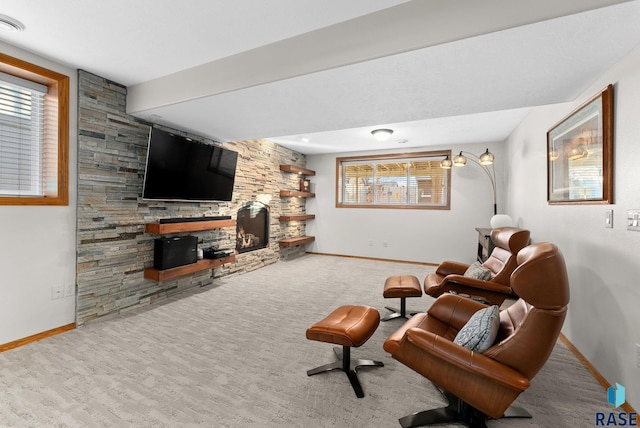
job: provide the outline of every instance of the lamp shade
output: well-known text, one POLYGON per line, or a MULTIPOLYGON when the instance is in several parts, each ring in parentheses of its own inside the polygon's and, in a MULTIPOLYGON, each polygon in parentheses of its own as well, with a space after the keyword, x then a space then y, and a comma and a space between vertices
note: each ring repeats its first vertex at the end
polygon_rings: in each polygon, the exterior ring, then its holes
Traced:
POLYGON ((490 223, 492 229, 494 229, 504 227, 513 227, 514 223, 511 217, 507 215, 503 214, 496 214, 491 218, 490 223))
POLYGON ((444 169, 451 169, 452 165, 452 161, 449 158, 449 156, 445 156, 447 157, 440 162, 440 167, 444 169))
POLYGON ((453 158, 453 165, 457 167, 461 167, 465 166, 467 162, 467 158, 462 154, 462 150, 458 155, 453 158))
POLYGON ((486 150, 479 158, 480 164, 485 166, 492 165, 495 159, 493 154, 486 149, 486 150))

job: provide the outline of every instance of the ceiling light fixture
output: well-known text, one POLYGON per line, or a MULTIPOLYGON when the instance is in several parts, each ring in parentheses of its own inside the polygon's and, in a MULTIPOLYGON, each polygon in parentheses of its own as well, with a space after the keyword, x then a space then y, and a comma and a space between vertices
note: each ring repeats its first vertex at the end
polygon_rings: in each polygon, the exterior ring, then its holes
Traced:
POLYGON ((0 15, 0 30, 8 32, 20 32, 25 29, 24 25, 12 18, 8 16, 4 15, 0 15))
POLYGON ((444 169, 451 169, 452 165, 458 167, 464 167, 467 163, 467 159, 478 165, 487 175, 490 181, 493 192, 494 215, 498 214, 497 213, 496 188, 495 170, 493 166, 495 158, 493 154, 486 149, 486 151, 482 155, 478 156, 468 152, 460 151, 458 155, 454 156, 452 161, 447 155, 440 163, 440 167, 444 169), (467 155, 466 157, 463 153, 467 155))
POLYGON ((393 130, 389 129, 376 129, 370 132, 378 141, 382 142, 386 140, 393 134, 393 130))

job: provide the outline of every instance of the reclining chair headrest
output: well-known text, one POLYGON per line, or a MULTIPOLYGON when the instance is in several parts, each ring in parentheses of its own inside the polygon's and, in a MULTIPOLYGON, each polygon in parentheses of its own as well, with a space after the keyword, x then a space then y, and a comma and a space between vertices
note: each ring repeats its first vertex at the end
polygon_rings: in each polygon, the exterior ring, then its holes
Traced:
POLYGON ((526 302, 535 307, 543 309, 559 309, 565 307, 569 301, 569 285, 564 258, 556 245, 548 242, 542 242, 527 246, 518 252, 517 258, 518 266, 511 275, 511 286, 515 293, 526 302))
POLYGON ((494 228, 491 232, 491 238, 495 245, 509 251, 513 254, 517 254, 520 250, 529 244, 530 231, 513 227, 494 228))

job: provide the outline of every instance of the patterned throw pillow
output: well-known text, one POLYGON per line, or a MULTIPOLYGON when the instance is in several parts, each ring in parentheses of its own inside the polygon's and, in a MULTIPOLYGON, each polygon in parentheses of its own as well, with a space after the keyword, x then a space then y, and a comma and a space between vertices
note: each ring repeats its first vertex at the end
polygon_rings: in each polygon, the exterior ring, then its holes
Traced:
POLYGON ((479 262, 475 262, 470 265, 463 275, 463 276, 467 277, 486 281, 490 279, 491 275, 491 271, 483 266, 479 262))
POLYGON ((473 351, 482 353, 492 346, 497 336, 499 327, 499 309, 497 305, 493 305, 475 312, 463 328, 459 331, 454 340, 455 343, 473 351))

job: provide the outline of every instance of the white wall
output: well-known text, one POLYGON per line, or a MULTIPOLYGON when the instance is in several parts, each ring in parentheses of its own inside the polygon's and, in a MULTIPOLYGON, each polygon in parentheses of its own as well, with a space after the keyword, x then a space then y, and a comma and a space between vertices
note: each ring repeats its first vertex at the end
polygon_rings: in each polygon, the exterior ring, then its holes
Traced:
POLYGON ((532 241, 549 241, 557 244, 564 253, 570 278, 571 302, 563 332, 568 338, 610 383, 618 382, 626 387, 627 401, 636 409, 640 409, 640 368, 636 367, 637 346, 640 342, 640 232, 626 231, 626 209, 640 209, 640 46, 579 96, 575 102, 536 108, 520 125, 508 140, 507 145, 510 167, 508 175, 508 212, 521 226, 532 230, 532 241), (614 87, 614 205, 548 205, 546 199, 546 131, 611 82, 614 87), (614 229, 605 228, 605 212, 608 208, 614 210, 614 229))
POLYGON ((38 206, 0 206, 0 236, 2 240, 0 247, 0 345, 75 322, 75 296, 52 300, 52 285, 75 284, 75 266, 77 171, 77 72, 0 42, 0 48, 3 53, 70 76, 69 171, 69 205, 52 207, 38 206))
MULTIPOLYGON (((324 253, 432 263, 438 263, 445 259, 467 262, 474 262, 477 249, 477 233, 474 227, 488 227, 493 211, 493 198, 489 180, 479 167, 470 163, 464 168, 452 168, 451 210, 335 208, 336 184, 336 157, 356 155, 353 153, 324 155, 308 155, 306 167, 316 171, 316 176, 311 177, 312 189, 316 194, 316 198, 307 200, 306 213, 316 214, 316 219, 307 222, 306 234, 316 236, 316 241, 307 247, 307 251, 324 253)), ((496 172, 498 176, 498 211, 502 212, 504 205, 502 196, 504 192, 502 167, 505 163, 502 143, 483 144, 448 147, 434 146, 404 149, 399 152, 414 152, 451 149, 454 155, 461 149, 479 155, 488 147, 496 156, 496 172)), ((380 154, 386 151, 377 151, 357 154, 380 154)))

